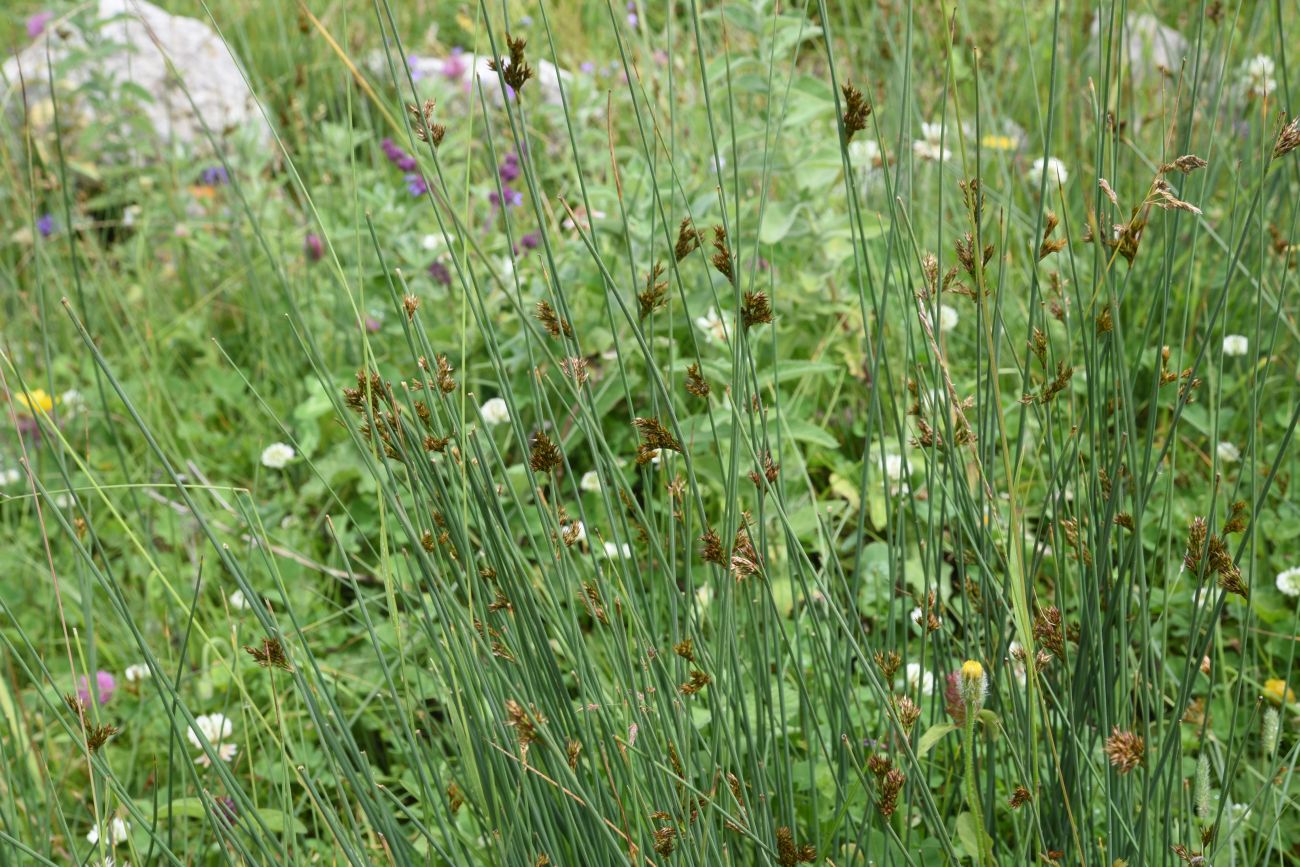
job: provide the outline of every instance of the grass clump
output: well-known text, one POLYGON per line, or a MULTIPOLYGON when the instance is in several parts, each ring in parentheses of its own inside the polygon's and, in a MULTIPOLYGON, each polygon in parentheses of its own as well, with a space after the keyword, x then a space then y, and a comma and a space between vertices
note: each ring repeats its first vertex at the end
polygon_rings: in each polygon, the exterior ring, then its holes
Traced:
POLYGON ((686 6, 509 4, 447 9, 238 2, 202 9, 227 38, 277 134, 272 150, 213 126, 199 148, 144 154, 112 129, 36 122, 82 99, 150 99, 107 80, 26 108, 3 150, 5 326, 0 382, 10 434, 3 449, 0 600, 0 852, 30 863, 846 864, 1291 863, 1297 835, 1294 530, 1296 156, 1282 12, 1261 7, 1137 15, 1056 7, 686 6), (1173 65, 1130 47, 1162 19, 1181 41, 1173 65))

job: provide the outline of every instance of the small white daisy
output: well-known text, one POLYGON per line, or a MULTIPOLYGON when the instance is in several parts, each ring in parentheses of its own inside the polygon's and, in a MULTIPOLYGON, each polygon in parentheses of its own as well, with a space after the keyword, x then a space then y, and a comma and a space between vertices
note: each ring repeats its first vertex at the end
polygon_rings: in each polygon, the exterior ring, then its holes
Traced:
POLYGON ((939 328, 941 332, 947 332, 956 328, 959 322, 959 315, 956 309, 948 305, 941 305, 939 311, 939 328))
POLYGON ((266 447, 261 454, 261 464, 270 469, 283 469, 295 458, 295 451, 292 446, 284 443, 276 442, 266 447))
MULTIPOLYGON (((197 734, 194 727, 187 728, 187 738, 196 749, 203 750, 203 745, 197 733, 201 733, 217 752, 220 759, 228 763, 232 761, 237 752, 236 744, 229 742, 233 733, 233 722, 223 714, 215 713, 196 717, 197 734)), ((211 764, 210 760, 206 753, 195 758, 196 763, 206 767, 211 764)))
POLYGON ((598 472, 594 470, 590 470, 583 474, 580 480, 579 486, 582 491, 595 493, 600 491, 602 487, 601 481, 598 472))
POLYGON ((1058 182, 1062 187, 1067 183, 1069 175, 1064 163, 1056 157, 1034 159, 1026 173, 1026 177, 1031 186, 1036 189, 1041 186, 1045 173, 1048 177, 1049 193, 1058 182))
POLYGON ((1220 441, 1216 447, 1216 453, 1220 462, 1227 463, 1234 463, 1239 461, 1241 457, 1240 451, 1236 445, 1227 441, 1220 441))
POLYGON ((1222 347, 1224 355, 1237 357, 1244 356, 1249 352, 1249 339, 1244 335, 1232 334, 1224 336, 1222 347))
POLYGON ((1300 596, 1300 567, 1291 567, 1279 573, 1276 578, 1276 585, 1278 590, 1285 595, 1292 597, 1300 596))
MULTIPOLYGON (((114 817, 107 825, 109 845, 117 845, 126 841, 129 835, 129 826, 121 817, 114 817)), ((87 841, 92 845, 96 845, 100 842, 101 832, 100 826, 95 825, 86 836, 87 841)))
POLYGON ((140 663, 128 665, 124 671, 125 679, 129 682, 137 682, 146 679, 150 677, 150 670, 147 665, 140 663))
POLYGON ((604 542, 604 550, 607 557, 611 559, 617 558, 628 559, 632 558, 632 550, 629 543, 624 543, 621 545, 611 541, 604 542))
POLYGON ((510 418, 508 406, 504 400, 498 397, 490 399, 481 406, 480 411, 484 422, 489 425, 494 426, 509 422, 510 418))

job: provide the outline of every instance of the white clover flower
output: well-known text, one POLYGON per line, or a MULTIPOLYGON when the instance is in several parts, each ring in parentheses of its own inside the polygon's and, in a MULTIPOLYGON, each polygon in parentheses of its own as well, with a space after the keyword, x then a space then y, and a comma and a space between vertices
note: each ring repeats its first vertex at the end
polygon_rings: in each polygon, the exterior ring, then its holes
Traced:
POLYGON ((711 157, 711 171, 715 174, 720 174, 727 166, 727 160, 725 156, 721 154, 711 157))
POLYGON ((896 482, 902 478, 904 471, 903 457, 901 455, 889 453, 884 455, 882 462, 882 468, 884 473, 889 480, 896 482))
POLYGON ((1241 457, 1240 451, 1236 445, 1227 441, 1220 441, 1216 447, 1216 453, 1220 462, 1227 463, 1234 463, 1239 461, 1241 457))
POLYGON ((59 402, 68 413, 74 414, 82 412, 86 409, 86 402, 84 397, 80 391, 76 389, 68 389, 61 394, 59 402))
POLYGON ((1252 97, 1264 98, 1272 94, 1277 89, 1277 82, 1274 77, 1275 69, 1275 63, 1271 57, 1260 54, 1245 62, 1242 66, 1240 75, 1247 94, 1252 97))
MULTIPOLYGON (((126 841, 129 835, 129 826, 121 817, 114 817, 107 825, 109 845, 117 845, 126 841)), ((87 841, 92 845, 96 845, 100 842, 101 832, 100 825, 95 825, 86 836, 87 841)))
POLYGON ((1291 567, 1279 573, 1276 578, 1276 585, 1278 590, 1286 596, 1295 597, 1300 596, 1300 567, 1291 567))
POLYGON ((443 239, 441 235, 437 233, 431 233, 423 236, 420 242, 421 248, 426 251, 434 251, 439 250, 443 243, 443 239))
POLYGON ((1033 161, 1026 173, 1026 178, 1032 187, 1040 188, 1045 173, 1048 177, 1049 189, 1053 187, 1058 183, 1063 186, 1068 182, 1069 174, 1064 163, 1056 157, 1049 157, 1045 160, 1039 157, 1033 161))
POLYGON ((706 333, 709 342, 725 342, 728 329, 724 321, 715 308, 710 307, 704 316, 696 317, 695 325, 706 333))
POLYGON ((502 398, 491 398, 481 406, 480 412, 484 422, 489 425, 494 426, 509 422, 510 418, 508 406, 502 398))
MULTIPOLYGON (((187 728, 187 738, 196 749, 202 750, 203 745, 197 733, 201 733, 217 752, 220 759, 228 763, 232 761, 237 752, 236 744, 229 742, 233 734, 233 725, 230 719, 219 713, 196 716, 197 734, 194 727, 187 728)), ((206 767, 210 765, 210 760, 206 753, 195 758, 196 763, 206 767)))
POLYGON ((1232 334, 1224 336, 1222 348, 1224 355, 1237 357, 1244 356, 1249 352, 1249 338, 1244 335, 1232 334))
POLYGON ((227 602, 231 608, 237 610, 245 610, 249 608, 249 604, 246 597, 241 590, 237 589, 228 595, 227 602))
POLYGON ((625 559, 630 559, 632 556, 632 550, 629 543, 623 543, 621 546, 614 542, 608 541, 604 543, 604 549, 606 557, 612 559, 618 558, 625 559))
POLYGON ((295 451, 292 446, 284 443, 276 442, 266 447, 261 454, 261 464, 270 469, 283 469, 295 458, 295 451))
POLYGON ((140 663, 128 665, 124 671, 125 679, 129 682, 135 682, 147 679, 151 676, 150 670, 147 665, 140 663))
POLYGON ((941 305, 939 311, 939 330, 942 332, 947 332, 956 328, 959 322, 959 315, 956 309, 948 305, 941 305))
POLYGON ((871 138, 860 138, 848 143, 848 154, 851 164, 860 172, 869 174, 875 172, 883 166, 883 154, 877 141, 871 138))
POLYGON ((0 472, 0 486, 8 486, 16 483, 22 478, 22 474, 20 470, 16 468, 8 468, 0 472))
POLYGON ((933 695, 935 678, 932 672, 927 670, 923 671, 919 663, 909 663, 905 669, 905 682, 908 690, 914 690, 919 687, 922 695, 933 695))
POLYGON ((913 142, 913 154, 919 159, 930 161, 945 162, 951 158, 951 151, 943 146, 943 126, 939 123, 921 123, 922 137, 913 142))
POLYGON ((594 470, 590 470, 583 474, 580 481, 579 486, 582 491, 594 493, 599 492, 602 488, 601 481, 598 472, 594 470))

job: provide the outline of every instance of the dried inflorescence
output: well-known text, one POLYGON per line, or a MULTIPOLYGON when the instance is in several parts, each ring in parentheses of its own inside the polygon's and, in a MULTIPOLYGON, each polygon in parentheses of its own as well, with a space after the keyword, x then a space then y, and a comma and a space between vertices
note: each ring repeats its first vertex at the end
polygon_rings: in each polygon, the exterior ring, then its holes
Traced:
POLYGON ((550 439, 545 432, 538 432, 533 437, 529 463, 532 470, 538 473, 550 473, 562 464, 562 455, 560 449, 550 439))
POLYGON ((1040 643, 1058 658, 1064 659, 1064 632, 1062 626, 1062 616, 1060 610, 1054 605, 1040 610, 1033 625, 1033 635, 1036 641, 1040 643))
POLYGON ((1037 257, 1040 261, 1048 256, 1058 252, 1065 248, 1068 242, 1064 237, 1056 239, 1051 238, 1059 224, 1059 219, 1054 212, 1048 211, 1045 217, 1044 230, 1037 257))
POLYGON ((533 706, 526 708, 516 700, 510 699, 505 702, 506 725, 514 729, 516 738, 520 747, 525 750, 538 736, 538 728, 547 722, 546 718, 533 706))
POLYGON ((573 330, 571 324, 568 320, 562 319, 547 300, 543 299, 537 302, 535 308, 535 317, 543 326, 551 336, 557 338, 562 334, 567 337, 573 337, 573 330))
POLYGON ((810 844, 796 845, 791 829, 783 826, 777 829, 776 834, 777 851, 778 855, 777 863, 783 867, 793 867, 800 863, 810 863, 816 861, 816 848, 810 844))
POLYGON ((692 364, 687 367, 686 374, 686 382, 685 387, 688 393, 700 397, 707 397, 711 390, 709 384, 702 376, 699 364, 692 364))
POLYGON ((733 258, 728 245, 726 230, 720 225, 714 225, 713 230, 713 245, 715 252, 710 260, 716 270, 730 282, 734 279, 733 258))
POLYGON ((1277 159, 1293 151, 1300 146, 1300 116, 1298 116, 1282 127, 1278 134, 1272 154, 1272 159, 1277 159))
POLYGON ((533 77, 533 71, 526 60, 524 52, 526 45, 526 39, 507 36, 508 58, 498 58, 490 59, 487 64, 489 69, 494 72, 500 72, 506 84, 518 93, 529 79, 533 77))
POLYGON ((680 692, 685 695, 694 695, 698 693, 712 681, 711 676, 702 671, 693 669, 690 673, 690 678, 688 682, 682 684, 678 687, 680 692))
POLYGON ((714 529, 708 529, 700 538, 701 544, 701 556, 704 561, 721 565, 726 564, 726 555, 719 535, 714 529))
POLYGON ((841 90, 845 103, 843 121, 845 130, 846 142, 851 141, 856 133, 866 128, 867 119, 870 115, 872 110, 860 90, 849 81, 841 86, 841 90))
POLYGON ((740 581, 761 571, 761 560, 754 546, 746 527, 742 525, 737 531, 734 541, 730 562, 730 570, 736 581, 740 581))
POLYGON ((638 417, 633 421, 641 437, 641 442, 638 448, 636 459, 637 465, 643 465, 651 461, 660 450, 665 449, 678 452, 684 451, 681 444, 658 419, 652 418, 638 417))
POLYGON ((906 775, 898 768, 892 768, 878 777, 877 783, 879 792, 878 809, 881 815, 887 818, 893 815, 897 807, 898 797, 906 781, 906 775))
POLYGON ((1009 800, 1009 806, 1013 809, 1018 809, 1032 800, 1030 791, 1024 785, 1019 785, 1015 787, 1012 795, 1009 800))
POLYGON ((664 270, 661 263, 656 262, 651 271, 646 276, 646 285, 644 290, 637 295, 639 319, 643 321, 653 312, 666 306, 667 282, 660 279, 664 270))
POLYGON ((780 465, 775 463, 769 450, 764 450, 761 457, 762 472, 755 470, 749 473, 750 478, 754 485, 760 489, 764 488, 764 481, 768 484, 774 484, 779 476, 780 465))
POLYGON ((561 360, 561 369, 565 376, 569 378, 579 387, 583 386, 588 380, 590 376, 588 359, 581 357, 569 357, 561 360))
POLYGON ((894 698, 895 711, 899 722, 905 733, 909 733, 914 725, 919 721, 922 712, 920 708, 908 695, 894 698))
POLYGON ((293 668, 279 639, 268 637, 263 639, 261 648, 248 646, 244 648, 254 659, 257 664, 265 668, 276 668, 286 671, 292 671, 293 668))
POLYGON ((1105 752, 1111 765, 1121 774, 1130 773, 1144 762, 1145 744, 1144 739, 1139 735, 1133 732, 1126 732, 1115 726, 1105 743, 1105 752))
POLYGON ((436 106, 434 99, 427 99, 422 107, 414 104, 407 104, 407 110, 411 117, 413 130, 416 138, 423 142, 432 142, 436 147, 442 143, 446 131, 444 126, 433 122, 432 117, 436 106))
POLYGON ((873 655, 874 662, 881 672, 883 679, 887 682, 891 682, 901 665, 901 657, 899 653, 895 651, 876 651, 873 655))
POLYGON ((689 217, 684 217, 679 226, 679 231, 674 250, 675 259, 679 263, 688 255, 700 246, 701 240, 701 233, 694 228, 689 217))
POLYGON ((744 327, 748 329, 755 325, 771 323, 773 318, 769 299, 765 292, 747 292, 743 294, 741 315, 744 327))

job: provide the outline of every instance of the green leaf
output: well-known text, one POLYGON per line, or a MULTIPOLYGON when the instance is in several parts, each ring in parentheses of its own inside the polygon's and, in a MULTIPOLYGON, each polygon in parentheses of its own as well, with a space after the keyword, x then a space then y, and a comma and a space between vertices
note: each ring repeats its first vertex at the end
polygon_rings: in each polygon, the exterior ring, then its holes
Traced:
POLYGON ((759 233, 759 241, 764 244, 774 244, 784 239, 792 227, 801 209, 798 205, 792 208, 787 208, 781 204, 773 202, 767 205, 764 211, 759 233))
POLYGON ((958 730, 956 724, 940 723, 932 726, 920 737, 916 750, 918 758, 924 755, 940 740, 948 734, 958 730))
MULTIPOLYGON (((160 813, 164 818, 173 817, 204 819, 209 815, 209 810, 199 798, 195 797, 173 799, 169 804, 163 804, 159 806, 160 813)), ((263 823, 273 832, 279 833, 290 827, 295 834, 305 834, 307 829, 301 821, 279 810, 267 808, 261 808, 256 811, 263 823)), ((137 801, 140 810, 147 813, 152 810, 152 802, 144 801, 137 801)))
POLYGON ((963 811, 956 820, 956 832, 963 848, 972 860, 978 861, 979 857, 981 836, 987 837, 983 829, 978 826, 972 813, 963 811))

